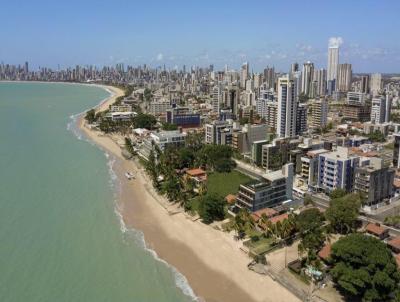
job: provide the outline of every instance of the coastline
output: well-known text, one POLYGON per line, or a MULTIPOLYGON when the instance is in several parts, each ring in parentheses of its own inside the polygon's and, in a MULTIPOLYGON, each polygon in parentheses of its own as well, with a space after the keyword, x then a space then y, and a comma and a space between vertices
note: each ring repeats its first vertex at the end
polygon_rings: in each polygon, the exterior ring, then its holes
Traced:
MULTIPOLYGON (((158 257, 170 264, 185 276, 196 295, 207 301, 298 301, 298 299, 285 288, 268 277, 259 275, 247 269, 247 264, 252 260, 239 249, 240 243, 235 241, 230 235, 214 229, 198 221, 193 221, 189 216, 164 202, 163 197, 157 195, 141 166, 134 161, 123 159, 118 142, 119 136, 98 135, 101 133, 87 128, 82 113, 77 120, 79 129, 84 133, 87 138, 111 154, 116 159, 113 167, 121 186, 120 195, 117 201, 122 220, 128 229, 135 229, 143 232, 145 239, 145 245, 156 252, 158 257), (137 177, 129 182, 124 175, 126 171, 134 171, 137 177)), ((95 107, 97 111, 105 110, 118 96, 123 95, 123 90, 110 86, 96 85, 111 92, 111 96, 95 107)))

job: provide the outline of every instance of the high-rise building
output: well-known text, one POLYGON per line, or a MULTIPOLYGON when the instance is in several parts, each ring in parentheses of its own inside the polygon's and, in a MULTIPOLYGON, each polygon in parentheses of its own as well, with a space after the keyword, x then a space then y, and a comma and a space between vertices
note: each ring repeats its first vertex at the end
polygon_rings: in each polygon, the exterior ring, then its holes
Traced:
POLYGON ((326 99, 324 98, 320 98, 320 99, 313 102, 311 106, 312 112, 312 122, 311 126, 316 129, 321 129, 325 127, 326 127, 327 123, 328 107, 328 103, 326 99))
POLYGON ((376 74, 372 74, 370 80, 370 89, 373 96, 375 96, 379 94, 382 88, 382 75, 379 73, 374 73, 376 74))
POLYGON ((294 81, 287 76, 278 78, 278 83, 277 87, 278 91, 278 108, 277 129, 276 129, 278 137, 294 137, 296 134, 296 124, 297 106, 296 85, 294 81))
POLYGON ((319 69, 314 71, 314 76, 315 90, 314 97, 317 96, 325 96, 326 92, 327 82, 327 73, 326 69, 319 69))
POLYGON ((237 86, 228 86, 228 89, 225 91, 226 95, 225 99, 227 107, 229 107, 231 110, 233 115, 237 117, 238 113, 239 97, 239 90, 237 86))
POLYGON ((248 62, 244 62, 241 68, 240 79, 240 83, 242 88, 245 88, 246 82, 248 80, 249 76, 249 66, 248 62))
POLYGON ((215 85, 212 90, 212 97, 211 101, 212 105, 212 111, 215 113, 219 113, 220 107, 220 105, 222 101, 222 89, 220 85, 215 85))
POLYGON ((353 155, 349 155, 349 149, 345 147, 338 147, 336 151, 320 154, 319 155, 319 165, 318 186, 326 192, 330 192, 336 189, 342 189, 350 193, 353 189, 354 175, 354 169, 359 166, 360 161, 360 157, 353 155))
POLYGON ((262 83, 262 78, 261 74, 257 73, 255 75, 254 73, 253 86, 254 84, 254 89, 259 89, 262 83))
POLYGON ((329 84, 334 91, 337 85, 337 78, 339 59, 339 45, 330 45, 328 49, 328 55, 327 74, 327 78, 328 86, 329 84))
POLYGON ((339 64, 338 67, 338 71, 337 90, 341 92, 346 92, 350 90, 351 89, 352 69, 352 68, 351 64, 344 63, 346 64, 339 64))
POLYGON ((355 169, 354 191, 357 192, 362 193, 365 198, 364 203, 369 206, 372 206, 383 201, 392 197, 394 192, 393 191, 393 183, 395 171, 383 166, 383 160, 379 158, 371 158, 368 165, 364 165, 355 169))
POLYGON ((296 63, 292 63, 291 65, 290 74, 292 75, 294 73, 299 71, 299 65, 296 61, 296 63))
POLYGON ((301 93, 304 93, 305 95, 310 97, 311 95, 313 79, 314 71, 314 64, 309 61, 303 64, 302 77, 301 93))
POLYGON ((284 165, 281 170, 270 172, 266 174, 258 181, 253 181, 245 184, 241 184, 238 191, 236 204, 241 208, 245 208, 253 212, 268 207, 273 207, 282 204, 284 201, 292 199, 293 180, 293 163, 284 165))
POLYGON ((205 143, 209 144, 226 145, 231 145, 232 141, 233 126, 232 122, 228 121, 213 121, 213 122, 209 124, 205 124, 204 129, 205 127, 205 143))
POLYGON ((371 113, 371 122, 376 124, 380 124, 385 122, 386 116, 386 99, 383 95, 378 97, 374 97, 372 100, 371 113))
POLYGON ((260 92, 260 96, 256 101, 256 109, 257 113, 261 118, 265 119, 266 124, 271 128, 275 130, 277 129, 277 116, 278 106, 277 101, 274 100, 274 95, 272 91, 270 90, 263 90, 260 92))
POLYGON ((395 140, 394 142, 393 157, 393 164, 394 168, 400 168, 400 133, 396 133, 393 135, 395 140))
POLYGON ((274 67, 268 67, 264 69, 264 77, 267 90, 268 89, 274 89, 275 87, 275 74, 274 67))
POLYGON ((296 119, 296 135, 301 135, 307 131, 307 105, 305 104, 298 104, 297 108, 296 119))
POLYGON ((360 81, 360 92, 363 93, 368 94, 370 91, 370 79, 369 75, 362 75, 360 81))
POLYGON ((391 112, 392 102, 392 96, 387 93, 386 94, 386 100, 385 111, 386 109, 385 118, 385 123, 391 122, 390 121, 391 112))

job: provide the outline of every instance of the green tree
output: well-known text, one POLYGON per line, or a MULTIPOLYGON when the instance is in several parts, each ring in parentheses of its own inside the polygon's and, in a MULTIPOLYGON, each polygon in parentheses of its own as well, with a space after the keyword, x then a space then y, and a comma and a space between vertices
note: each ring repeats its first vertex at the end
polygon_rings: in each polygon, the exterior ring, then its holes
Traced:
POLYGON ((178 128, 179 127, 175 124, 167 123, 163 123, 162 125, 162 129, 167 131, 172 130, 177 130, 178 128))
POLYGON ((309 205, 313 205, 314 203, 310 195, 307 194, 304 198, 304 204, 305 206, 309 205))
POLYGON ((203 147, 197 152, 196 163, 198 166, 202 166, 208 169, 215 170, 219 172, 228 172, 235 167, 235 162, 231 158, 233 154, 233 151, 231 147, 224 145, 203 145, 203 147))
POLYGON ((150 101, 152 97, 152 93, 150 89, 146 88, 145 88, 143 96, 145 101, 148 102, 150 101))
POLYGON ((154 150, 151 150, 149 156, 148 160, 146 163, 145 168, 151 179, 154 187, 158 188, 158 173, 157 169, 155 153, 154 150))
POLYGON ((338 189, 334 189, 330 194, 329 196, 331 199, 335 199, 343 197, 348 193, 343 189, 339 188, 338 189))
POLYGON ((202 219, 203 223, 209 224, 216 220, 221 220, 224 218, 225 212, 225 205, 226 203, 224 199, 216 194, 207 194, 201 197, 200 196, 199 214, 202 219))
POLYGON ((239 210, 239 211, 233 219, 233 227, 236 231, 238 238, 243 238, 245 235, 246 230, 248 230, 254 227, 255 223, 248 210, 243 208, 239 210))
POLYGON ((170 201, 177 202, 181 202, 183 197, 182 193, 183 185, 181 181, 180 177, 177 176, 176 173, 170 173, 172 174, 167 175, 165 180, 163 184, 163 190, 167 196, 168 200, 170 201))
POLYGON ((90 109, 92 110, 87 111, 85 117, 85 118, 90 124, 94 123, 97 119, 96 118, 96 113, 94 109, 90 109))
POLYGON ((399 287, 400 275, 394 258, 391 252, 384 243, 379 240, 372 237, 361 234, 351 234, 338 240, 332 247, 331 259, 333 266, 331 273, 334 281, 343 292, 346 295, 351 298, 360 299, 363 301, 390 301, 392 292, 398 294, 399 287))
POLYGON ((299 250, 300 253, 306 252, 308 261, 316 259, 316 254, 322 247, 326 239, 326 234, 325 229, 323 226, 324 221, 324 217, 321 213, 317 208, 312 208, 302 211, 296 218, 296 229, 298 230, 300 239, 299 250))
POLYGON ((135 117, 133 119, 133 124, 135 128, 141 128, 152 129, 156 123, 157 121, 155 117, 153 115, 149 114, 140 113, 135 117))
POLYGON ((356 224, 359 214, 359 209, 361 205, 360 195, 356 193, 352 193, 354 194, 349 194, 340 198, 333 199, 330 201, 330 205, 325 214, 327 219, 330 223, 333 229, 337 232, 342 234, 346 234, 352 231, 356 228, 356 224))
POLYGON ((369 134, 368 133, 368 138, 373 142, 385 142, 386 140, 385 136, 378 130, 375 130, 375 131, 369 134))

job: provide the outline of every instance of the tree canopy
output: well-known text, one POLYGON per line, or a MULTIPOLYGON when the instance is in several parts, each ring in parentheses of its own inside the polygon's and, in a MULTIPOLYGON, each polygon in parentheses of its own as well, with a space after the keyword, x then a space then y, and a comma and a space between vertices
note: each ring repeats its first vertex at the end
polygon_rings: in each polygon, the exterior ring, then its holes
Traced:
POLYGON ((133 122, 135 128, 141 128, 152 129, 156 123, 157 121, 155 117, 153 116, 154 115, 141 113, 134 117, 133 122))
POLYGON ((94 123, 97 119, 96 117, 96 113, 94 109, 90 109, 90 110, 86 112, 85 118, 90 124, 94 123))
POLYGON ((330 207, 326 210, 326 217, 335 231, 341 233, 348 233, 355 229, 358 216, 359 216, 359 210, 361 203, 360 195, 356 193, 351 194, 338 198, 332 199, 330 203, 330 207))
POLYGON ((373 237, 361 234, 351 234, 338 240, 332 247, 331 259, 333 266, 331 273, 333 279, 345 295, 365 301, 390 301, 390 294, 394 293, 398 295, 400 276, 395 260, 390 251, 383 242, 373 237))
POLYGON ((197 160, 200 166, 204 166, 208 169, 214 170, 218 172, 230 172, 235 166, 235 162, 231 158, 233 154, 232 147, 225 145, 205 145, 199 150, 197 160))
POLYGON ((339 189, 334 189, 330 194, 329 196, 331 199, 335 199, 340 198, 346 195, 347 193, 344 189, 338 188, 339 189))
POLYGON ((378 130, 374 130, 376 131, 370 133, 369 135, 368 133, 368 138, 373 142, 385 142, 386 139, 383 133, 378 130))
POLYGON ((165 130, 169 131, 170 130, 177 130, 178 128, 179 127, 175 124, 167 123, 163 123, 162 125, 162 129, 165 130))
POLYGON ((296 218, 296 227, 299 232, 299 235, 301 240, 299 246, 299 252, 307 252, 307 256, 308 260, 312 260, 316 258, 316 254, 322 247, 325 241, 326 237, 325 229, 323 226, 324 221, 324 217, 322 213, 316 208, 311 208, 305 210, 299 214, 296 218))
POLYGON ((211 223, 216 220, 221 220, 224 218, 225 212, 225 205, 226 203, 224 199, 216 194, 207 194, 203 196, 202 196, 200 201, 199 210, 199 214, 202 219, 203 222, 208 224, 211 223))

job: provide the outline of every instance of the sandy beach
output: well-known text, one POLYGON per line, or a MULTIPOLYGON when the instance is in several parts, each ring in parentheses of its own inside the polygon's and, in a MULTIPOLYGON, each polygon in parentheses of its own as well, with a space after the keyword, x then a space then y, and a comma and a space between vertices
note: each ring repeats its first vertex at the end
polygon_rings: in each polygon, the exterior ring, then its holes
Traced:
MULTIPOLYGON (((231 235, 214 229, 198 221, 193 221, 191 217, 181 211, 170 211, 174 207, 166 204, 164 199, 156 194, 142 168, 135 162, 131 160, 126 160, 122 157, 120 148, 116 142, 118 137, 105 136, 100 133, 86 127, 82 116, 78 121, 80 129, 95 143, 116 157, 114 169, 121 182, 121 195, 119 199, 119 206, 124 221, 127 227, 140 230, 144 233, 146 244, 157 253, 159 257, 172 265, 187 278, 196 295, 209 302, 218 301, 300 301, 285 288, 267 276, 262 276, 248 270, 247 265, 251 260, 244 252, 239 249, 241 243, 234 240, 231 235), (127 171, 134 171, 136 176, 134 180, 127 180, 123 173, 127 171)), ((111 97, 98 106, 95 110, 104 110, 115 101, 116 97, 123 95, 123 91, 113 87, 103 86, 114 94, 111 97)))

